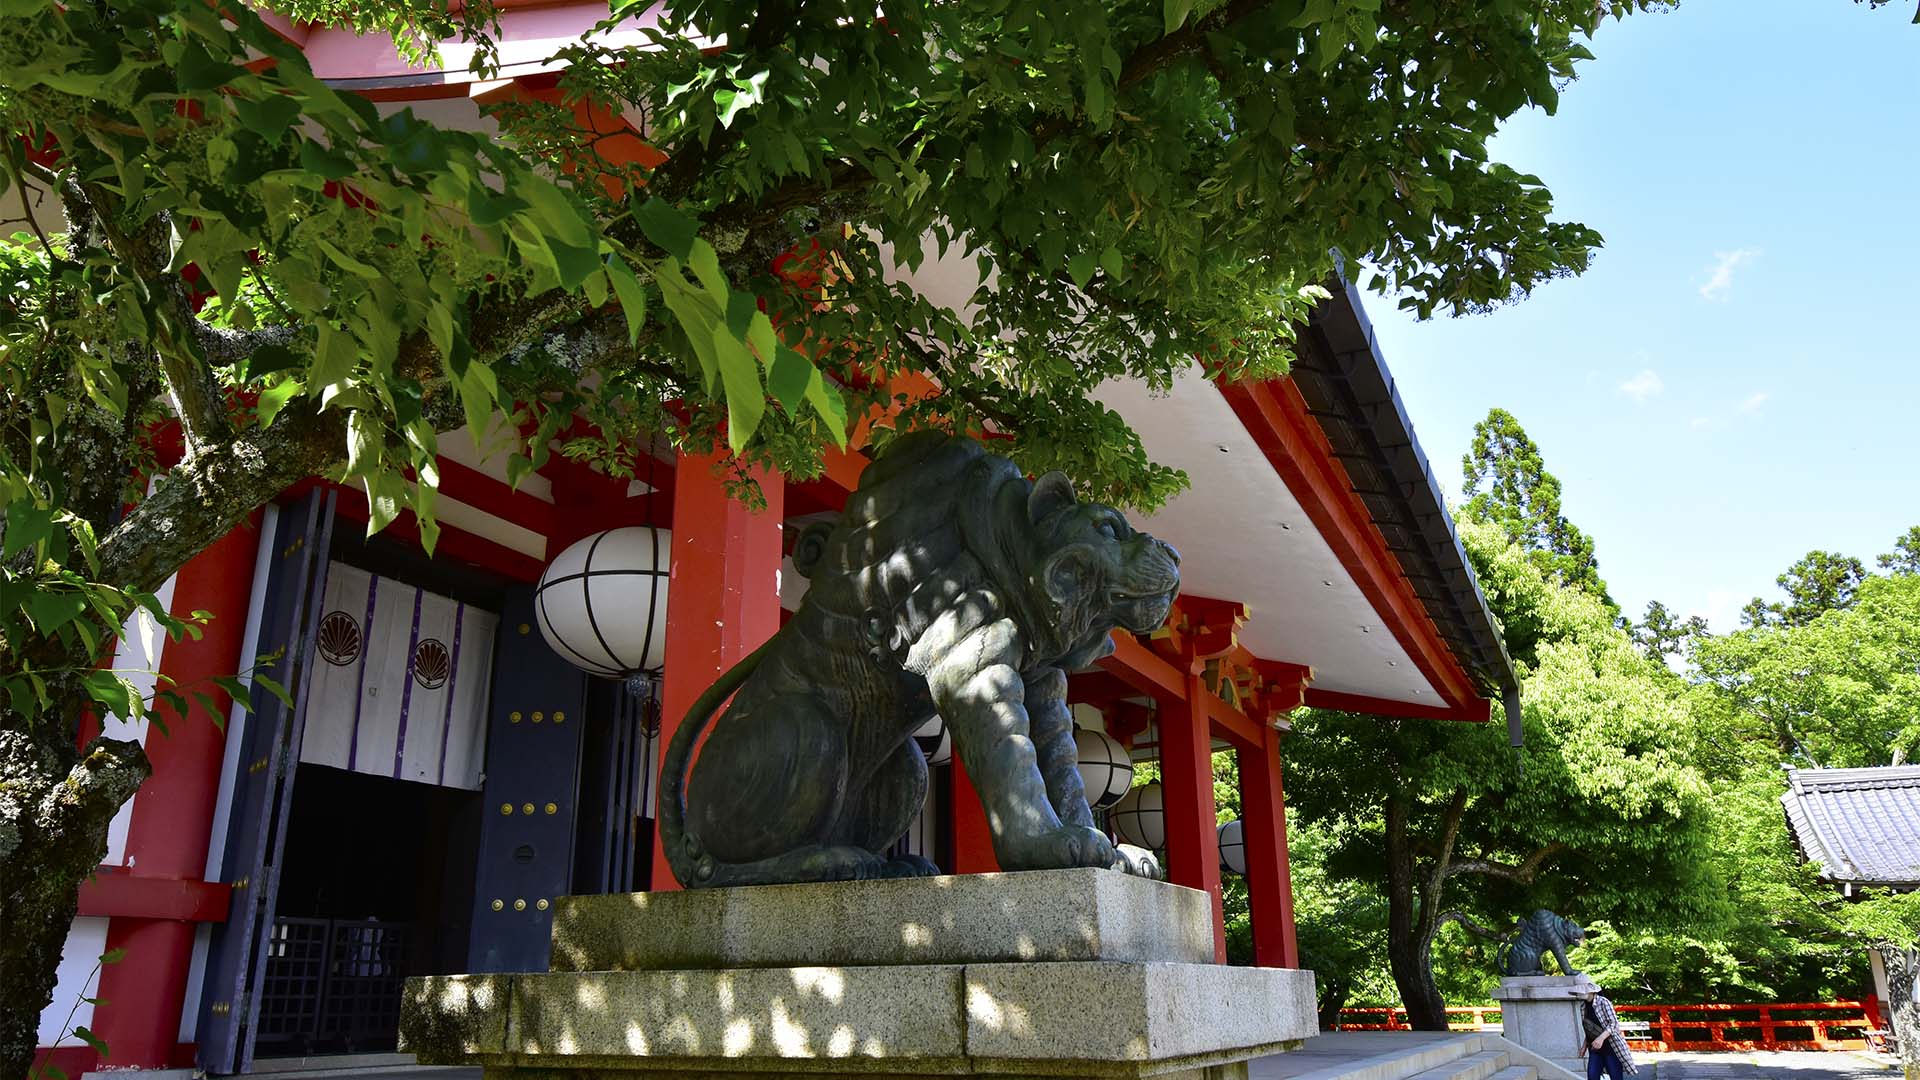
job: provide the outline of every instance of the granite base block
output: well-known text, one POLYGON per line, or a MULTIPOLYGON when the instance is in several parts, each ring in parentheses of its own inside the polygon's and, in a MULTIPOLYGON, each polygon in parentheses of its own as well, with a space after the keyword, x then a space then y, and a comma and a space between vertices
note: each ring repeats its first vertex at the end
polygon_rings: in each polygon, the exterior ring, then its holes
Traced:
POLYGON ((1506 976, 1490 994, 1502 1007, 1503 1037, 1577 1074, 1584 1074, 1585 1062, 1580 1053, 1584 1032, 1581 1016, 1583 1002, 1599 988, 1590 978, 1583 975, 1506 976))
POLYGON ((401 1046, 426 1064, 482 1064, 490 1080, 618 1080, 640 1074, 695 1077, 797 1075, 1053 1077, 1167 1077, 1176 1080, 1232 1080, 1246 1076, 1245 1061, 1297 1045, 1317 1030, 1312 972, 1212 964, 1211 915, 1205 893, 1104 871, 1054 871, 913 880, 786 886, 564 899, 555 910, 553 972, 409 979, 402 1013, 401 1046))
POLYGON ((723 1069, 741 1073, 829 1071, 912 1074, 1144 1076, 1186 1068, 1203 1068, 1283 1050, 1315 1032, 1313 977, 1306 971, 1166 963, 1068 962, 1026 964, 565 973, 438 977, 410 980, 403 1020, 403 1045, 424 1063, 566 1070, 673 1072, 723 1069))
POLYGON ((1209 901, 1202 892, 1103 870, 1083 869, 560 898, 554 911, 552 965, 555 971, 637 970, 1035 961, 1152 961, 1206 963, 1213 958, 1209 901))

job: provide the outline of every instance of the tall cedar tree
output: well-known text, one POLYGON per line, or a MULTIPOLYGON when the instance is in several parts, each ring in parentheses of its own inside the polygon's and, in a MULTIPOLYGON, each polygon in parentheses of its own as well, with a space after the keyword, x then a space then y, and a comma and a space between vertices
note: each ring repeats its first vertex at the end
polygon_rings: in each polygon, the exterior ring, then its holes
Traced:
MULTIPOLYGON (((1804 626, 1828 611, 1845 610, 1854 603, 1861 584, 1868 576, 1864 565, 1858 558, 1813 549, 1776 578, 1776 583, 1786 594, 1786 600, 1770 603, 1757 596, 1742 609, 1742 621, 1749 627, 1785 626, 1790 627, 1804 626)), ((1896 556, 1882 556, 1883 565, 1892 564, 1896 556)))
POLYGON ((1560 481, 1546 469, 1539 449, 1510 411, 1495 407, 1475 427, 1471 448, 1462 460, 1467 501, 1463 514, 1499 525, 1513 543, 1533 553, 1532 558, 1564 584, 1587 591, 1618 613, 1598 572, 1593 540, 1567 519, 1562 510, 1560 481))

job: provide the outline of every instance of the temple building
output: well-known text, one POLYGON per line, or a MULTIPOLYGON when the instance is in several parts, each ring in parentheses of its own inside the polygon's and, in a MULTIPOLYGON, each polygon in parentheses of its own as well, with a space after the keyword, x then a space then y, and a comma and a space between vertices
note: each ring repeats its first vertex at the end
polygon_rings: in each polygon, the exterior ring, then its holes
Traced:
MULTIPOLYGON (((57 1041, 73 1018, 111 1046, 111 1067, 199 1067, 216 1074, 251 1072, 267 1058, 393 1052, 401 979, 414 974, 545 969, 554 897, 677 887, 654 846, 659 752, 697 695, 777 629, 805 588, 788 555, 799 527, 840 511, 865 465, 859 430, 816 481, 761 476, 762 511, 730 499, 711 458, 653 454, 632 482, 556 456, 515 488, 483 432, 442 438, 439 544, 429 558, 408 516, 369 540, 364 496, 314 477, 188 563, 160 592, 174 612, 217 612, 204 639, 171 642, 138 619, 123 637, 118 667, 155 670, 185 685, 276 658, 294 705, 255 687, 251 709, 172 719, 169 735, 110 718, 108 731, 144 740, 155 775, 114 822, 106 861, 84 888, 40 1041, 70 1077, 104 1064, 89 1047, 57 1041), (571 639, 535 601, 536 583, 570 548, 600 610, 646 611, 644 653, 659 655, 659 693, 614 677, 605 653, 571 639)), ((1513 712, 1516 677, 1354 288, 1340 280, 1298 336, 1299 361, 1287 379, 1217 383, 1192 372, 1165 394, 1113 383, 1099 395, 1137 430, 1153 460, 1186 470, 1192 488, 1134 523, 1182 552, 1183 592, 1161 630, 1138 638, 1118 632, 1116 653, 1070 681, 1076 722, 1089 733, 1082 772, 1111 780, 1110 761, 1158 762, 1157 788, 1134 787, 1105 817, 1124 836, 1157 841, 1169 880, 1212 894, 1216 958, 1223 962, 1222 873, 1245 874, 1256 964, 1297 968, 1282 779, 1289 711, 1304 705, 1443 722, 1486 722, 1503 695, 1513 712), (1212 754, 1237 756, 1243 817, 1222 825, 1214 801, 1212 754)), ((476 83, 457 55, 439 72, 409 70, 384 42, 325 27, 285 25, 323 79, 446 125, 486 129, 479 101, 557 93, 539 58, 605 14, 604 4, 502 5, 502 77, 476 83)), ((980 803, 935 725, 919 733, 934 769, 928 802, 902 845, 956 874, 996 870, 980 803)), ((935 302, 959 302, 972 284, 936 261, 913 280, 935 302)), ((651 151, 629 130, 635 160, 651 151)))

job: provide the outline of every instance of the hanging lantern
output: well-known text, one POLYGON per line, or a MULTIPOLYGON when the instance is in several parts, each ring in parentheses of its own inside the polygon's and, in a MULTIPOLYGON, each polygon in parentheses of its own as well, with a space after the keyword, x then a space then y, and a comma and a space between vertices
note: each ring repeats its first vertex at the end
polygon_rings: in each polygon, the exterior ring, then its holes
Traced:
POLYGON ((643 678, 659 672, 664 660, 671 532, 650 527, 624 527, 589 535, 563 550, 546 569, 535 591, 534 608, 542 637, 562 657, 590 674, 610 678, 643 678))
POLYGON ((1222 870, 1244 876, 1246 872, 1246 854, 1243 822, 1240 818, 1218 825, 1217 838, 1222 870))
POLYGON ((1076 727, 1075 734, 1078 766, 1089 805, 1094 809, 1107 809, 1119 802, 1131 786, 1134 769, 1127 747, 1102 730, 1076 727))
POLYGON ((1151 850, 1159 850, 1165 847, 1164 793, 1160 781, 1151 781, 1145 784, 1130 788, 1111 809, 1108 820, 1120 839, 1133 845, 1151 850))
POLYGON ((911 737, 918 743, 929 767, 947 764, 952 760, 952 740, 951 733, 942 717, 936 713, 912 733, 911 737))

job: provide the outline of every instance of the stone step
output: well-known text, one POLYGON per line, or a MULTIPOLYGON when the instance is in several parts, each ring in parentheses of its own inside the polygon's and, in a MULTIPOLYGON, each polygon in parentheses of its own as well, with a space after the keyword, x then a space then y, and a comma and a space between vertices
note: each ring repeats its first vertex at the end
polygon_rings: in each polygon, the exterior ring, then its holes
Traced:
POLYGON ((1410 1080, 1487 1080, 1510 1066, 1510 1056, 1502 1049, 1494 1048, 1471 1053, 1415 1075, 1410 1080))
POLYGON ((1368 1032, 1327 1032, 1308 1039, 1300 1049, 1253 1063, 1253 1080, 1406 1080, 1480 1052, 1490 1043, 1475 1033, 1425 1032, 1368 1032))
POLYGON ((1530 1065, 1521 1064, 1517 1065, 1511 1065, 1493 1074, 1490 1080, 1539 1080, 1539 1074, 1538 1069, 1530 1065))

